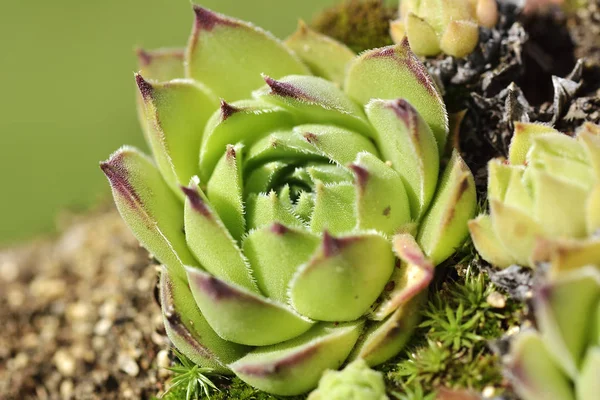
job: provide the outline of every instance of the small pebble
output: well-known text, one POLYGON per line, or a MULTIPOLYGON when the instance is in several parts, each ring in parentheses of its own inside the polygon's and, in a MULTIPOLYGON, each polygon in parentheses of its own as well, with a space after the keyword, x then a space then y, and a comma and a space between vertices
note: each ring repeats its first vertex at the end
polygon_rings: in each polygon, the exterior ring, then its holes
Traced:
POLYGON ((111 328, 113 324, 111 320, 109 319, 103 318, 95 325, 94 329, 94 333, 99 336, 104 336, 108 333, 111 328))
POLYGON ((135 360, 125 354, 121 353, 118 357, 118 361, 119 369, 131 376, 137 376, 139 372, 139 367, 135 360))
POLYGON ((60 385, 60 392, 62 399, 69 399, 73 397, 74 387, 73 381, 69 379, 62 381, 60 385))
POLYGON ((13 282, 18 278, 19 274, 19 269, 17 265, 14 261, 10 260, 5 260, 0 263, 0 278, 7 282, 13 282))
POLYGON ((57 299, 61 297, 65 294, 67 286, 65 281, 60 279, 35 279, 30 285, 30 291, 32 296, 43 299, 47 301, 57 299))
POLYGON ((55 365, 60 373, 64 376, 72 376, 76 369, 76 362, 74 358, 64 349, 59 349, 54 355, 53 360, 55 365))
POLYGON ((29 361, 29 358, 26 353, 20 352, 12 359, 12 367, 15 369, 22 369, 22 368, 26 367, 29 361))
POLYGON ((90 313, 90 306, 83 302, 75 302, 77 303, 70 304, 67 308, 66 314, 68 319, 75 321, 80 321, 86 319, 90 313))
POLYGON ((490 305, 495 308, 504 308, 506 305, 506 300, 505 296, 498 292, 494 291, 487 296, 486 301, 490 305))
POLYGON ((487 386, 483 389, 482 394, 482 396, 487 399, 489 398, 493 398, 495 394, 496 389, 492 386, 487 386))
POLYGON ((105 318, 110 319, 114 319, 116 315, 117 311, 117 305, 115 301, 113 300, 107 300, 101 307, 99 311, 100 315, 105 318))
POLYGON ((170 371, 166 368, 169 368, 171 363, 169 356, 169 354, 167 350, 162 350, 160 351, 159 351, 156 357, 156 362, 158 370, 158 375, 163 378, 170 375, 170 371))

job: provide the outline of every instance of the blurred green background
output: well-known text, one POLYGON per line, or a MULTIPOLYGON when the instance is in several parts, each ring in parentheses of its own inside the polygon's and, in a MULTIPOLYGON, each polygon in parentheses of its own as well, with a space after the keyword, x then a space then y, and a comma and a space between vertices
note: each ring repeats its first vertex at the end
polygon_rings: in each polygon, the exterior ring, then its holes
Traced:
MULTIPOLYGON (((133 50, 136 46, 146 48, 184 46, 191 29, 193 14, 188 0, 111 0, 99 1, 57 0, 52 2, 4 1, 0 15, 0 75, 2 82, 0 105, 0 245, 14 243, 54 229, 57 214, 64 209, 84 209, 108 197, 109 188, 97 164, 124 143, 146 148, 136 121, 133 73, 138 65, 133 50)), ((309 20, 320 10, 339 0, 196 0, 200 4, 224 13, 249 20, 268 29, 281 38, 295 30, 298 17, 309 20)))

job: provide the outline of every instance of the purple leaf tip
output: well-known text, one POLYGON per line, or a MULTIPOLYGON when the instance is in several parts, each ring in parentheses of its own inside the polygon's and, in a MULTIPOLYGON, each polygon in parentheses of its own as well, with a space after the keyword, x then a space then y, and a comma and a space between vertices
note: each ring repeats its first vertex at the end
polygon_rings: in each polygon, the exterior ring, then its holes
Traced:
POLYGON ((357 164, 350 164, 349 167, 355 173, 356 179, 358 184, 361 189, 364 189, 367 183, 369 178, 369 174, 368 170, 361 166, 357 164))
POLYGON ((342 246, 342 241, 334 237, 326 230, 323 233, 323 253, 325 257, 331 257, 336 255, 339 251, 342 246))
POLYGON ((234 160, 236 157, 236 151, 234 145, 228 144, 227 147, 226 156, 228 160, 234 160))
POLYGON ((318 141, 318 137, 314 133, 306 132, 302 135, 306 141, 311 144, 313 144, 317 142, 318 141))
POLYGON ((181 186, 182 190, 189 201, 192 208, 206 217, 210 217, 210 211, 208 207, 200 195, 197 189, 192 187, 181 186))
POLYGON ((288 232, 288 228, 286 226, 276 222, 271 226, 270 231, 275 234, 279 236, 283 235, 288 232))
POLYGON ((263 78, 271 90, 270 94, 293 98, 298 100, 302 100, 314 102, 315 100, 309 96, 297 87, 289 83, 279 81, 272 78, 267 75, 263 74, 263 78))
POLYGON ((230 116, 239 111, 239 109, 231 105, 225 101, 226 100, 221 99, 220 108, 221 116, 221 120, 224 121, 230 117, 230 116))
POLYGON ((108 179, 112 188, 116 193, 118 192, 131 206, 135 206, 136 203, 141 203, 141 199, 127 178, 127 172, 123 164, 123 153, 118 153, 113 156, 107 161, 100 163, 100 167, 108 179))
POLYGON ((141 74, 137 73, 136 72, 135 77, 136 82, 141 94, 144 99, 148 99, 152 97, 153 89, 152 85, 141 76, 141 74))
POLYGON ((416 111, 409 102, 404 99, 398 99, 390 102, 388 107, 392 109, 398 117, 408 125, 410 120, 415 117, 416 111))
POLYGON ((211 31, 215 26, 220 24, 231 25, 235 25, 232 20, 226 19, 221 15, 210 10, 202 7, 198 5, 194 5, 193 8, 195 15, 195 21, 197 30, 211 31))

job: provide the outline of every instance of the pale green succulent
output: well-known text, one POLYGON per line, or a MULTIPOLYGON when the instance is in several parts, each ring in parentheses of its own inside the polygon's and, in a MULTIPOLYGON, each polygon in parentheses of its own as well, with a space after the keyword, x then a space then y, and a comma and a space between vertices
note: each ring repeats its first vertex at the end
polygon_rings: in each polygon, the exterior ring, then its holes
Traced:
POLYGON ((419 55, 426 56, 434 56, 442 52, 455 57, 463 57, 471 53, 476 47, 479 41, 479 26, 490 28, 496 25, 498 18, 498 11, 496 0, 400 0, 400 18, 391 22, 390 31, 393 40, 398 43, 407 37, 414 52, 419 55))
POLYGON ((535 290, 533 297, 537 328, 523 331, 512 340, 510 353, 506 358, 506 372, 516 391, 523 400, 597 400, 600 393, 600 259, 596 258, 596 263, 563 272, 551 278, 535 290))
POLYGON ((329 370, 324 373, 319 383, 318 388, 309 395, 308 400, 388 400, 388 398, 382 373, 370 369, 364 360, 357 359, 340 371, 329 370))
POLYGON ((160 283, 163 314, 167 333, 175 346, 195 363, 219 373, 234 373, 249 384, 274 394, 293 395, 315 388, 323 371, 338 368, 347 360, 359 358, 374 366, 397 354, 407 340, 418 318, 418 303, 432 277, 434 266, 450 256, 468 235, 466 221, 473 217, 476 199, 472 175, 456 151, 440 174, 440 161, 448 133, 446 108, 428 73, 405 43, 368 51, 356 57, 346 46, 303 27, 283 44, 268 33, 252 25, 196 6, 193 32, 185 51, 140 52, 143 70, 137 75, 140 117, 154 161, 132 148, 122 148, 100 165, 109 179, 119 211, 138 239, 164 265, 160 283))
POLYGON ((600 239, 597 234, 600 227, 600 127, 590 124, 583 125, 573 138, 542 124, 516 123, 508 160, 496 159, 489 162, 488 198, 490 214, 481 215, 468 223, 474 244, 483 258, 499 267, 506 267, 512 264, 534 267, 537 262, 551 261, 553 266, 551 273, 582 266, 600 260, 600 239))

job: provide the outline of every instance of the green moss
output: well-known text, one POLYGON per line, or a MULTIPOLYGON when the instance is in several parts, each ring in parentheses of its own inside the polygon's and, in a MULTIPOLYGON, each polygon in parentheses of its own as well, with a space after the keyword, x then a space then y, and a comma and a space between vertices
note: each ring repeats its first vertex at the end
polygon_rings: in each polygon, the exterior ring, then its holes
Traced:
MULTIPOLYGON (((476 272, 471 268, 461 269, 460 263, 457 267, 458 277, 451 281, 442 283, 440 288, 432 291, 421 323, 406 351, 380 368, 386 372, 387 386, 390 394, 396 398, 406 400, 422 400, 434 398, 436 389, 441 386, 452 388, 469 388, 479 391, 488 386, 494 386, 501 392, 502 377, 497 358, 487 346, 487 341, 501 337, 510 327, 518 325, 522 312, 522 304, 507 299, 504 308, 494 308, 487 300, 490 295, 499 295, 485 274, 476 272)), ((463 261, 469 260, 471 265, 477 262, 470 253, 470 246, 467 245, 464 250, 468 251, 463 261)))
POLYGON ((326 10, 315 18, 312 24, 314 29, 330 36, 344 43, 354 51, 359 52, 369 49, 386 46, 393 43, 389 33, 389 21, 397 18, 397 9, 386 5, 383 0, 347 0, 342 3, 326 10))

